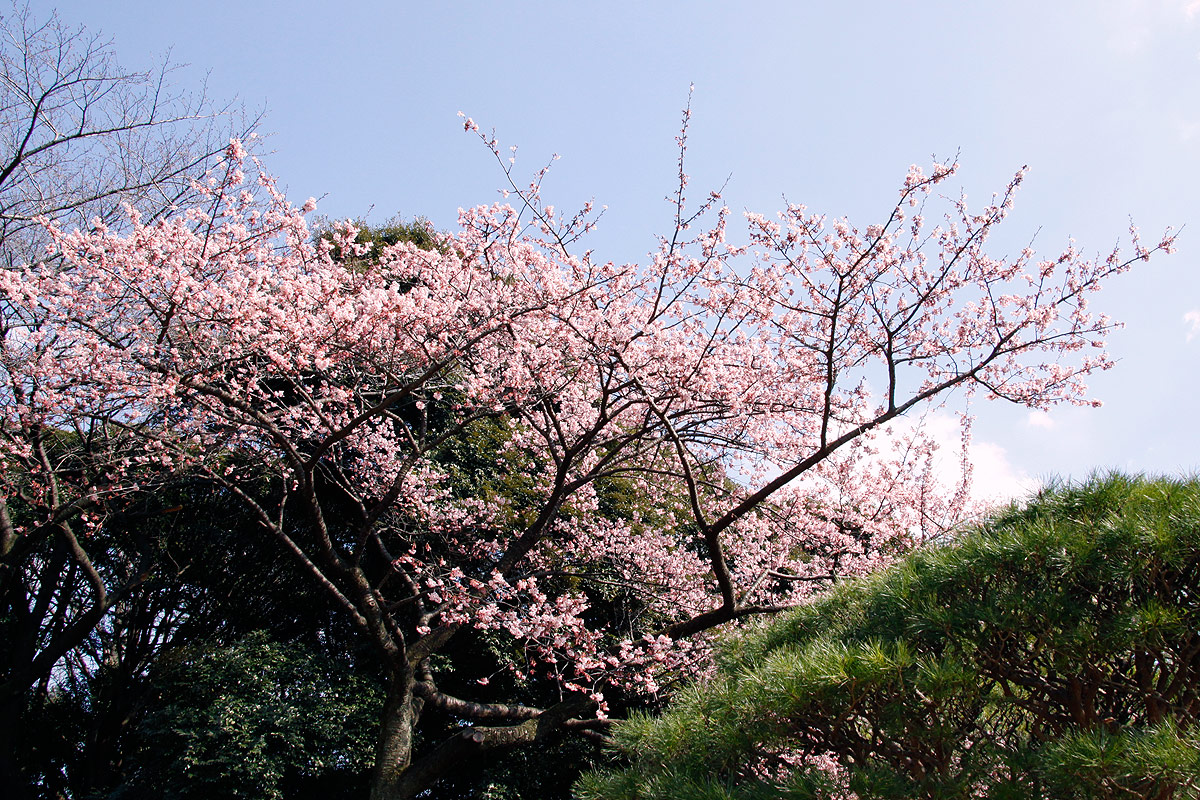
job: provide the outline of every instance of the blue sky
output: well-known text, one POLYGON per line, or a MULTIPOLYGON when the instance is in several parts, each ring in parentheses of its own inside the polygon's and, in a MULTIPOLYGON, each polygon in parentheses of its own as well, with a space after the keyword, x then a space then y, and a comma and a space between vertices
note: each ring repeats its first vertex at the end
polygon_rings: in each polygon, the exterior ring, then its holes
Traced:
POLYGON ((460 109, 519 149, 518 174, 529 174, 558 152, 545 192, 560 209, 593 199, 609 208, 591 246, 613 261, 639 260, 669 222, 675 134, 690 84, 695 84, 689 170, 696 192, 730 181, 723 196, 733 209, 772 212, 786 199, 864 224, 885 214, 908 165, 961 154, 960 186, 981 204, 1025 163, 1031 170, 996 248, 1017 250, 1033 236, 1037 249, 1055 252, 1072 236, 1086 252, 1106 251, 1126 233, 1131 216, 1153 242, 1167 225, 1186 226, 1177 254, 1148 263, 1111 285, 1093 304, 1128 324, 1110 340, 1119 365, 1091 382, 1102 409, 1054 409, 1047 418, 1001 404, 975 404, 980 482, 1003 491, 1053 474, 1081 476, 1104 466, 1156 473, 1200 470, 1200 200, 1200 0, 1078 0, 790 2, 355 2, 152 2, 148 0, 45 0, 32 6, 112 37, 123 65, 142 69, 170 48, 174 61, 191 64, 176 79, 185 88, 207 79, 211 95, 266 109, 267 167, 287 185, 292 198, 322 197, 319 212, 329 217, 420 215, 451 229, 458 207, 493 201, 504 177, 481 143, 461 131, 460 109))

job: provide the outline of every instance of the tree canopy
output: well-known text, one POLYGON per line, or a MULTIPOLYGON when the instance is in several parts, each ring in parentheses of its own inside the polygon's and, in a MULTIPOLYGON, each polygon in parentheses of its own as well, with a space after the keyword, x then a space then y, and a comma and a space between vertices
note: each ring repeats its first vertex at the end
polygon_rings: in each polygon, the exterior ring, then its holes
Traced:
POLYGON ((1100 284, 1173 241, 1088 260, 1072 248, 1051 259, 998 259, 985 252, 989 232, 1006 217, 1021 176, 979 214, 951 202, 941 226, 926 222, 936 187, 954 175, 954 164, 909 170, 887 219, 861 228, 789 205, 778 222, 750 214, 750 246, 732 245, 717 195, 686 215, 685 120, 675 228, 645 265, 603 263, 569 249, 592 223, 586 212, 564 220, 532 189, 515 189, 518 202, 464 211, 459 232, 426 249, 402 238, 377 253, 352 225, 315 240, 305 218, 316 202, 295 209, 236 140, 208 181, 194 188, 208 204, 162 219, 143 218, 132 207, 127 227, 45 228, 61 259, 0 272, 5 318, 0 456, 8 498, 0 526, 10 561, 51 548, 73 569, 81 608, 57 646, 36 650, 6 686, 14 698, 48 671, 137 581, 88 555, 129 505, 166 493, 180 480, 205 482, 240 504, 262 536, 326 598, 375 655, 387 689, 376 753, 375 798, 410 797, 428 789, 465 759, 603 726, 608 692, 656 694, 663 681, 703 669, 716 628, 797 605, 833 580, 874 570, 961 515, 967 484, 941 486, 931 470, 934 443, 916 426, 893 425, 959 388, 1039 408, 1062 402, 1085 403, 1083 378, 1111 364, 1101 348, 1112 321, 1087 307, 1100 284), (436 656, 468 630, 502 632, 520 644, 507 668, 555 687, 554 703, 482 702, 445 691, 466 676, 438 672, 436 656), (460 466, 446 461, 455 444, 479 435, 494 444, 485 482, 504 491, 464 491, 460 466), (424 738, 422 725, 442 713, 461 719, 438 744, 424 738), (638 499, 617 513, 599 513, 621 494, 638 499))
MULTIPOLYGON (((14 462, 7 447, 0 459, 0 723, 0 782, 15 795, 32 780, 48 794, 66 790, 61 761, 72 760, 77 774, 102 782, 131 706, 137 704, 135 687, 145 676, 147 653, 162 645, 185 618, 202 628, 204 615, 184 592, 153 592, 163 575, 161 536, 171 517, 160 513, 177 505, 166 496, 135 498, 89 535, 67 525, 29 526, 46 508, 30 494, 28 458, 44 458, 59 474, 53 494, 78 481, 94 482, 105 469, 104 461, 87 458, 87 437, 76 424, 53 424, 28 441, 34 447, 14 462), (105 687, 80 706, 80 686, 105 687)), ((110 42, 85 29, 71 27, 53 14, 38 16, 26 5, 13 1, 0 16, 0 268, 9 273, 37 264, 52 270, 61 261, 45 225, 51 221, 73 228, 104 224, 120 230, 129 220, 126 203, 136 207, 143 220, 184 213, 210 198, 195 188, 224 153, 231 135, 251 139, 255 120, 245 120, 234 104, 216 105, 202 92, 187 92, 172 83, 173 64, 142 72, 121 67, 110 42)), ((21 328, 8 297, 0 298, 1 439, 15 442, 12 412, 23 402, 24 392, 10 381, 21 328)), ((60 494, 61 523, 83 511, 60 494)))
POLYGON ((1027 503, 999 512, 950 546, 923 548, 878 575, 847 582, 828 596, 726 644, 715 676, 692 687, 660 718, 641 716, 619 727, 614 736, 630 767, 588 776, 578 787, 582 799, 887 798, 1186 798, 1200 795, 1200 517, 1200 480, 1142 479, 1116 474, 1048 488, 1027 503))
MULTIPOLYGON (((567 735, 598 739, 624 703, 652 702, 669 683, 706 671, 718 629, 804 604, 835 581, 877 569, 962 517, 970 480, 939 482, 919 416, 957 391, 1039 408, 1086 402, 1086 376, 1112 365, 1103 344, 1114 323, 1088 305, 1101 284, 1173 245, 1174 235, 1089 259, 1072 245, 1048 257, 991 254, 989 238, 1010 212, 1023 171, 980 209, 941 195, 957 163, 908 168, 880 218, 858 226, 790 203, 774 217, 748 213, 743 241, 731 239, 729 210, 715 191, 689 207, 685 161, 690 110, 679 131, 673 220, 644 264, 604 261, 579 243, 597 221, 591 206, 566 215, 541 198, 543 171, 523 180, 494 137, 481 136, 510 186, 505 202, 465 210, 451 234, 403 224, 367 233, 350 223, 312 232, 313 199, 295 208, 239 137, 171 168, 162 182, 122 184, 48 208, 20 225, 50 248, 0 270, 0 620, 7 638, 0 689, 0 772, 13 783, 32 783, 8 736, 77 672, 123 676, 111 685, 146 689, 146 660, 180 631, 204 631, 198 652, 231 652, 248 665, 258 657, 237 642, 254 627, 216 622, 208 613, 259 584, 277 614, 266 628, 295 630, 313 657, 353 647, 344 678, 374 680, 380 700, 370 793, 377 800, 420 797, 463 767, 520 747, 545 748, 567 735), (177 521, 220 526, 221 557, 238 562, 229 581, 178 555, 177 521)), ((8 58, 8 87, 19 63, 71 69, 49 92, 60 104, 9 103, 0 186, 69 188, 70 178, 34 156, 86 154, 97 175, 143 151, 86 151, 75 144, 110 141, 96 104, 142 82, 108 72, 107 50, 51 25, 13 39, 27 58, 8 58)), ((159 132, 192 116, 160 116, 159 93, 131 93, 111 123, 159 132)), ((306 675, 283 671, 263 687, 305 686, 306 675)), ((272 756, 257 776, 288 774, 272 756)))

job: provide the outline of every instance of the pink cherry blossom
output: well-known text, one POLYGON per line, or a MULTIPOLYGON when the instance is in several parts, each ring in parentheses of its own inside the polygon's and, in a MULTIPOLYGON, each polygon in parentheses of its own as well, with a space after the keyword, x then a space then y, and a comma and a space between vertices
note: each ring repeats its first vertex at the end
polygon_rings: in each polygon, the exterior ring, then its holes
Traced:
MULTIPOLYGON (((687 211, 684 116, 673 227, 643 265, 606 263, 574 248, 596 223, 590 207, 571 217, 540 201, 542 170, 525 186, 492 136, 482 136, 509 180, 507 203, 464 210, 458 231, 430 251, 397 243, 350 265, 333 254, 368 255, 349 224, 315 245, 304 217, 316 201, 295 209, 236 141, 208 185, 212 211, 144 221, 131 208, 128 232, 48 230, 61 258, 0 274, 5 320, 0 378, 0 481, 34 510, 28 522, 4 521, 9 539, 63 529, 76 539, 131 497, 187 471, 227 488, 375 647, 386 665, 395 720, 384 725, 383 739, 419 723, 420 702, 485 712, 439 692, 428 659, 465 627, 506 632, 524 648, 513 673, 551 678, 604 715, 604 687, 656 694, 671 677, 706 670, 712 635, 719 627, 801 603, 834 581, 869 572, 968 516, 969 462, 956 486, 939 485, 931 468, 934 444, 917 426, 894 426, 958 391, 1043 409, 1061 402, 1086 404, 1085 376, 1113 365, 1102 346, 1114 322, 1088 309, 1089 296, 1131 264, 1116 252, 1088 260, 1073 245, 1040 262, 1029 249, 1008 260, 987 253, 988 235, 1006 216, 1023 172, 979 213, 952 199, 938 224, 935 191, 955 173, 956 163, 909 169, 889 217, 864 227, 790 205, 774 217, 747 213, 748 240, 729 243, 730 214, 713 191, 695 211, 687 211), (503 433, 494 455, 495 477, 520 482, 522 496, 461 496, 437 454, 488 419, 503 433), (53 431, 77 433, 92 466, 82 471, 51 461, 45 448, 53 431), (600 513, 606 487, 620 481, 638 501, 618 515, 600 513), (624 598, 623 618, 589 617, 597 597, 624 598), (350 516, 332 518, 323 487, 335 487, 350 516)), ((1134 261, 1174 245, 1169 233, 1152 249, 1134 239, 1134 261)))

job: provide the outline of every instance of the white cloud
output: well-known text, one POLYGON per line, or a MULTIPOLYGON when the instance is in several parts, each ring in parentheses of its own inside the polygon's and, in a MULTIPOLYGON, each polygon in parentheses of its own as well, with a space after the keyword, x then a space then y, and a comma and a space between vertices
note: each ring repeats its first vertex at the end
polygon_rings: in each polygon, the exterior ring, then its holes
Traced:
POLYGON ((1149 50, 1159 35, 1178 25, 1181 16, 1190 23, 1200 16, 1200 0, 1109 0, 1096 6, 1107 31, 1109 48, 1121 54, 1128 56, 1139 55, 1149 50))
MULTIPOLYGON (((1041 483, 1009 462, 1006 449, 998 443, 973 438, 968 448, 968 458, 972 466, 971 500, 987 505, 1004 503, 1027 496, 1039 488, 1041 483)), ((934 460, 934 470, 939 482, 945 487, 957 486, 960 476, 961 432, 957 416, 946 412, 935 412, 926 416, 922 424, 923 431, 940 446, 934 460)))
POLYGON ((1055 427, 1055 422, 1047 412, 1040 410, 1031 410, 1027 416, 1026 420, 1026 424, 1031 427, 1047 429, 1051 429, 1055 427))
POLYGON ((1183 321, 1190 327, 1186 336, 1186 342, 1191 342, 1200 335, 1200 309, 1187 311, 1183 316, 1183 321))
POLYGON ((1040 482, 1023 471, 1016 468, 1008 459, 1007 452, 1003 446, 993 442, 981 441, 973 443, 970 451, 974 472, 972 494, 975 499, 989 503, 1003 503, 1028 496, 1040 488, 1040 482))

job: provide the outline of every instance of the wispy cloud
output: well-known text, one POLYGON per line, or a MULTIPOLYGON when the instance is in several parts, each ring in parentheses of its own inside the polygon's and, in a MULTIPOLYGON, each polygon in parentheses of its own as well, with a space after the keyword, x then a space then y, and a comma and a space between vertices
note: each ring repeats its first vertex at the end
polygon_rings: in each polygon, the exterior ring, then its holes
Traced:
MULTIPOLYGON (((1037 490, 1041 483, 1011 463, 1005 448, 994 442, 973 438, 968 447, 968 458, 972 466, 971 500, 986 505, 1006 502, 1024 497, 1037 490)), ((934 470, 940 483, 947 488, 953 487, 960 479, 961 431, 956 415, 944 412, 935 412, 926 416, 921 424, 924 432, 939 444, 939 448, 935 458, 934 470)))
POLYGON ((974 470, 972 492, 973 498, 990 503, 1001 503, 1026 497, 1036 491, 1040 487, 1040 482, 1012 464, 1004 447, 996 443, 988 441, 976 441, 972 443, 970 452, 974 470))
POLYGON ((1051 429, 1055 427, 1055 422, 1046 411, 1039 410, 1033 410, 1029 412, 1026 420, 1027 424, 1031 427, 1047 429, 1051 429))
POLYGON ((1108 43, 1111 49, 1125 56, 1134 56, 1146 53, 1157 36, 1179 24, 1181 17, 1190 24, 1200 17, 1200 0, 1110 0, 1097 5, 1103 21, 1108 30, 1108 43))
POLYGON ((1188 332, 1186 336, 1186 341, 1190 342, 1200 336, 1200 308, 1186 312, 1183 316, 1183 321, 1189 328, 1188 332))

